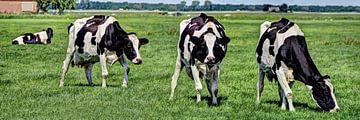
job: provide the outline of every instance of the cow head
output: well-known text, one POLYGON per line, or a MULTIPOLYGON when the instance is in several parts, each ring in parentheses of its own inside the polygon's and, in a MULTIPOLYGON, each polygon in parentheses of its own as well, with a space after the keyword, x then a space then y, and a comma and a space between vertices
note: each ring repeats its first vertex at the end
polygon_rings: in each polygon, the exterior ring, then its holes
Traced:
POLYGON ((192 56, 197 59, 206 64, 215 64, 222 60, 224 57, 227 49, 227 45, 230 41, 230 38, 227 37, 224 32, 222 27, 219 25, 217 25, 213 22, 208 22, 207 24, 203 26, 200 30, 194 32, 193 36, 189 39, 194 45, 192 52, 192 56))
POLYGON ((331 80, 329 76, 326 75, 321 78, 322 80, 316 83, 311 89, 311 93, 312 97, 319 107, 323 109, 324 110, 331 112, 335 112, 339 111, 339 107, 337 104, 337 103, 334 92, 335 90, 332 84, 331 85, 331 80))
POLYGON ((49 28, 46 30, 46 32, 48 37, 47 44, 51 43, 51 39, 53 36, 53 29, 49 28))
POLYGON ((124 51, 125 54, 127 58, 133 62, 135 64, 141 64, 142 62, 139 50, 140 50, 141 45, 144 45, 148 43, 149 42, 148 39, 144 38, 140 38, 140 40, 136 35, 136 33, 128 33, 128 39, 127 39, 128 41, 125 46, 124 51))

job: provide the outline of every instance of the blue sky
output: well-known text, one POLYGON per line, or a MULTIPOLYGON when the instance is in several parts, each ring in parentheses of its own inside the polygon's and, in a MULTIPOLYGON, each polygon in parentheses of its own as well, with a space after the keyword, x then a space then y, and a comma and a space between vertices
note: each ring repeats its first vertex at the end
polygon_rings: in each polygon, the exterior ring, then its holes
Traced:
MULTIPOLYGON (((339 5, 350 6, 348 5, 355 6, 360 6, 360 0, 210 0, 214 3, 221 4, 242 4, 253 5, 272 4, 280 4, 285 3, 291 5, 297 4, 298 5, 339 5)), ((178 3, 182 0, 91 0, 94 1, 104 1, 125 2, 125 1, 130 2, 138 2, 157 3, 161 3, 159 2, 166 3, 178 3)), ((184 0, 189 4, 190 4, 192 0, 184 0)), ((199 0, 203 2, 205 0, 199 0)))

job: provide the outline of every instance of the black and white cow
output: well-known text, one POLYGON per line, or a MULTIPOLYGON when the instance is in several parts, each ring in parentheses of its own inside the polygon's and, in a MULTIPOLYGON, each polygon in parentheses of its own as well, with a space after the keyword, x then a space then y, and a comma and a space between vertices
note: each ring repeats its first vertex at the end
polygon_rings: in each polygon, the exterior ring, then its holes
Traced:
POLYGON ((51 43, 51 39, 53 36, 53 30, 50 28, 46 29, 48 30, 42 30, 41 32, 31 33, 27 33, 23 34, 20 36, 16 38, 12 41, 12 44, 15 45, 20 44, 18 45, 27 44, 49 44, 51 43))
POLYGON ((193 79, 195 83, 195 87, 197 95, 197 102, 201 102, 201 97, 202 85, 200 80, 204 75, 206 80, 209 92, 211 96, 213 105, 218 105, 217 97, 218 89, 218 83, 220 75, 220 71, 221 63, 226 53, 227 49, 227 45, 230 40, 226 35, 224 31, 224 27, 213 17, 202 13, 200 16, 192 18, 187 20, 183 20, 180 24, 180 36, 178 46, 178 55, 176 61, 175 71, 172 77, 171 88, 171 92, 170 99, 173 99, 174 94, 178 79, 181 71, 184 66, 188 75, 193 79))
POLYGON ((120 26, 118 21, 114 17, 108 16, 91 16, 93 17, 78 19, 68 27, 69 37, 69 42, 67 50, 66 57, 63 63, 61 80, 60 81, 60 86, 64 86, 64 80, 70 63, 77 66, 84 67, 87 80, 90 86, 92 83, 92 68, 94 63, 100 62, 102 77, 102 87, 106 87, 106 80, 108 73, 106 65, 116 63, 114 62, 119 61, 124 68, 124 77, 123 86, 127 88, 128 82, 128 75, 129 71, 128 64, 126 60, 125 56, 135 64, 141 64, 142 61, 140 55, 139 49, 141 45, 148 43, 148 40, 145 38, 138 39, 135 33, 128 33, 123 30, 120 26))
POLYGON ((288 105, 290 111, 295 111, 292 101, 292 96, 293 97, 291 88, 295 79, 305 84, 310 91, 312 97, 319 107, 326 111, 335 112, 340 110, 335 97, 334 88, 328 75, 322 76, 312 60, 308 51, 305 39, 304 34, 298 26, 298 25, 284 18, 280 19, 282 20, 273 23, 265 21, 260 28, 260 39, 256 51, 256 55, 259 66, 259 79, 257 85, 257 98, 256 102, 260 104, 260 99, 264 84, 263 84, 265 75, 270 80, 277 79, 279 86, 279 92, 281 105, 281 109, 286 109, 286 105, 288 105))

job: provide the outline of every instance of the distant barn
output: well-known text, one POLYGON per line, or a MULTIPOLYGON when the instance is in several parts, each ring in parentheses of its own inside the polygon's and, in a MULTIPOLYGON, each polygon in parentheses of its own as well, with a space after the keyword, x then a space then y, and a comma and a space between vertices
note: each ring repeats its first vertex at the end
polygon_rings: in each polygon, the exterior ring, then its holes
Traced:
POLYGON ((30 12, 36 12, 37 10, 37 4, 36 0, 0 0, 0 13, 13 13, 30 12))

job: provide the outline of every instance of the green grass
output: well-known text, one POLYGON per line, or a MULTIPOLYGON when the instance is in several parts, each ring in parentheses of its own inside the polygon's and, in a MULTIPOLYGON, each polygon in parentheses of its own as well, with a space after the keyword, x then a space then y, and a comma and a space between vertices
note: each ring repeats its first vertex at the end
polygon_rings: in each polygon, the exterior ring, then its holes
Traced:
MULTIPOLYGON (((108 88, 101 88, 101 80, 99 64, 95 64, 93 72, 94 87, 85 86, 87 83, 83 69, 77 68, 70 68, 65 80, 66 87, 58 88, 62 63, 64 59, 67 46, 67 25, 74 20, 92 14, 71 14, 63 16, 43 15, 0 15, 0 55, 0 119, 21 119, 25 118, 36 119, 137 119, 196 119, 200 118, 211 119, 347 119, 358 119, 360 111, 359 93, 360 81, 360 15, 281 14, 234 14, 227 16, 220 14, 214 14, 225 27, 228 35, 231 39, 226 57, 223 63, 219 88, 221 103, 220 107, 209 107, 206 100, 199 103, 195 102, 195 95, 194 83, 182 72, 177 87, 174 101, 169 101, 171 77, 174 71, 178 37, 178 27, 181 20, 188 18, 187 16, 173 17, 155 14, 129 13, 117 13, 116 17, 127 32, 137 32, 139 37, 146 37, 150 40, 149 44, 141 48, 141 53, 143 60, 143 65, 130 65, 129 88, 122 88, 123 70, 118 63, 109 68, 108 88), (294 21, 302 28, 305 33, 310 53, 317 66, 323 75, 327 74, 331 76, 335 87, 338 103, 341 109, 340 113, 330 113, 318 111, 317 107, 311 98, 305 85, 300 82, 296 82, 293 88, 295 113, 281 110, 277 103, 279 99, 276 83, 265 82, 265 88, 260 106, 255 104, 257 76, 257 65, 255 57, 255 50, 259 35, 259 25, 266 20, 274 21, 281 17, 286 17, 294 21), (52 45, 29 45, 17 46, 11 45, 11 41, 22 33, 33 32, 47 28, 52 27, 55 34, 52 45)), ((205 81, 202 81, 204 89, 201 96, 208 97, 205 81)))

